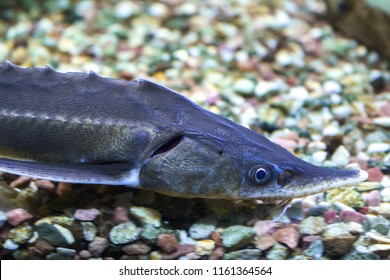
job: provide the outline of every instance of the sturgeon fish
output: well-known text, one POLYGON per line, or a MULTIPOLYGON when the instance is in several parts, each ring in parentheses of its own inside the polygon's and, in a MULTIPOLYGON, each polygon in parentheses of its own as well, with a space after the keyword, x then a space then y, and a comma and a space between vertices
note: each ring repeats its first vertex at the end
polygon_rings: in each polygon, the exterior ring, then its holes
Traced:
POLYGON ((325 168, 313 165, 298 158, 280 146, 272 142, 260 134, 202 108, 183 96, 163 86, 147 80, 124 81, 102 77, 95 73, 61 73, 48 66, 44 68, 22 68, 7 62, 0 65, 0 171, 55 181, 86 184, 122 185, 154 191, 171 196, 225 199, 246 199, 283 200, 304 196, 367 180, 367 172, 360 170, 346 170, 325 168))

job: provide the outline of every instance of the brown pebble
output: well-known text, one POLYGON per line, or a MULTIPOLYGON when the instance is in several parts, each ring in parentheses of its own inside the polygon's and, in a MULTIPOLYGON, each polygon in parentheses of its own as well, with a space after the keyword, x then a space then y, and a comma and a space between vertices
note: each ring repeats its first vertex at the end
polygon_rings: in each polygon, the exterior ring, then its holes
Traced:
POLYGON ((214 231, 211 234, 211 239, 215 242, 215 246, 217 247, 221 247, 222 245, 222 239, 219 233, 214 231))
POLYGON ((54 183, 48 180, 38 180, 35 182, 37 187, 43 189, 50 190, 50 191, 55 189, 55 187, 54 183))
POLYGON ((69 192, 71 188, 71 184, 69 183, 60 182, 58 185, 57 190, 56 188, 56 193, 60 196, 64 195, 68 190, 69 192))
POLYGON ((223 255, 224 257, 225 251, 223 247, 219 247, 215 249, 209 257, 209 260, 218 260, 222 259, 223 255))
POLYGON ((262 233, 264 234, 259 235, 255 241, 254 240, 255 247, 261 250, 265 250, 273 246, 276 242, 276 240, 270 235, 266 233, 262 233))
POLYGON ((325 237, 324 236, 323 241, 325 252, 331 256, 341 256, 345 254, 351 250, 353 244, 359 236, 354 236, 349 234, 347 235, 343 235, 332 237, 325 237))
POLYGON ((282 226, 279 223, 273 222, 269 220, 260 220, 256 222, 253 228, 256 232, 256 236, 257 234, 258 236, 265 233, 272 234, 282 226))
POLYGON ((12 181, 9 185, 13 188, 23 188, 27 187, 32 180, 32 178, 31 177, 23 176, 19 176, 16 180, 12 181))
POLYGON ((35 243, 35 247, 39 250, 45 255, 53 251, 54 251, 55 247, 46 241, 39 237, 35 243))
POLYGON ((151 249, 151 247, 140 241, 138 241, 135 243, 127 245, 122 248, 122 251, 128 255, 143 255, 148 253, 151 249))
POLYGON ((128 213, 126 209, 123 207, 116 207, 114 212, 115 218, 114 216, 115 223, 119 224, 121 223, 125 223, 129 221, 128 213))
POLYGON ((300 235, 298 231, 292 227, 288 227, 277 230, 272 236, 273 238, 274 239, 279 242, 286 244, 289 248, 293 249, 297 248, 298 243, 299 241, 300 235))
POLYGON ((381 182, 383 178, 384 175, 379 167, 372 167, 367 170, 368 174, 368 178, 367 181, 377 182, 381 182))
POLYGON ((86 260, 86 259, 90 259, 92 257, 91 253, 87 250, 81 250, 78 255, 79 255, 80 258, 86 260))
POLYGON ((167 234, 160 234, 158 237, 157 242, 157 246, 159 246, 163 251, 167 253, 171 253, 177 250, 178 245, 179 245, 177 237, 175 235, 167 234))
POLYGON ((180 244, 175 252, 174 252, 170 254, 165 254, 163 255, 163 259, 167 260, 171 260, 176 259, 179 257, 195 251, 195 245, 187 244, 180 244))
POLYGON ((92 256, 96 257, 100 256, 109 245, 109 243, 108 239, 101 237, 97 236, 91 243, 90 242, 88 248, 92 256))

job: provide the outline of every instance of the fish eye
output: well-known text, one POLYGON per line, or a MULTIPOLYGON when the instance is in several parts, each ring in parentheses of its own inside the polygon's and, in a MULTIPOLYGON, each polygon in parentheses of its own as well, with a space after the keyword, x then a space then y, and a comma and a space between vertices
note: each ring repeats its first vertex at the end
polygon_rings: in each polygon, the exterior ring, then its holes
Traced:
POLYGON ((269 168, 265 166, 256 166, 252 168, 250 172, 250 176, 253 181, 258 184, 261 184, 266 182, 270 179, 271 175, 271 172, 269 168))

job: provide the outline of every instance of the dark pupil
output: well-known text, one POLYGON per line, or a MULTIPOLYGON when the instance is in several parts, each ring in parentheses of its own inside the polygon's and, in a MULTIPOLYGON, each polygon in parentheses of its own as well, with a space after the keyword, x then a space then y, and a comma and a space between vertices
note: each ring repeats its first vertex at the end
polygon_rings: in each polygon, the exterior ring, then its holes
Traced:
POLYGON ((255 174, 256 179, 257 181, 261 181, 265 179, 267 175, 266 171, 263 169, 258 169, 255 174))

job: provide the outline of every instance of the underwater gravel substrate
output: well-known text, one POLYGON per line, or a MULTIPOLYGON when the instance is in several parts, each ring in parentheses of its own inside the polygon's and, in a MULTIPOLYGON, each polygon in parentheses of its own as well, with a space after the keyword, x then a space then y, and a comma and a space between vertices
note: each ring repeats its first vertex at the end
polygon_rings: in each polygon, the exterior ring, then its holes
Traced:
POLYGON ((260 201, 234 201, 174 198, 152 192, 119 187, 59 183, 0 173, 0 259, 368 259, 390 259, 390 81, 389 62, 356 41, 336 33, 324 19, 325 7, 323 1, 241 1, 185 1, 100 1, 98 6, 94 1, 47 1, 43 6, 37 1, 30 1, 22 6, 0 9, 0 61, 7 60, 24 67, 51 65, 60 71, 95 71, 104 76, 129 80, 140 78, 152 79, 176 90, 208 110, 220 114, 257 131, 309 162, 323 166, 364 169, 370 174, 367 182, 299 199, 293 199, 284 215, 280 216, 282 209, 260 201))

